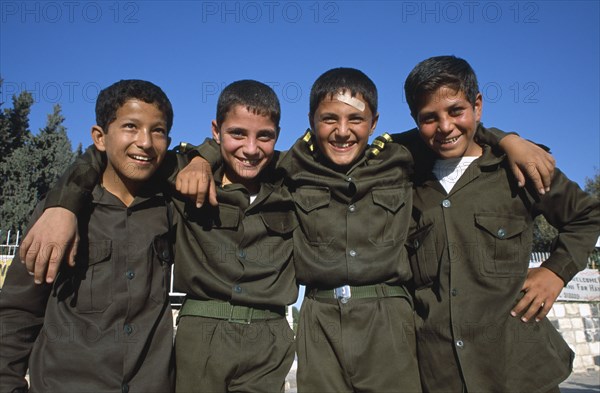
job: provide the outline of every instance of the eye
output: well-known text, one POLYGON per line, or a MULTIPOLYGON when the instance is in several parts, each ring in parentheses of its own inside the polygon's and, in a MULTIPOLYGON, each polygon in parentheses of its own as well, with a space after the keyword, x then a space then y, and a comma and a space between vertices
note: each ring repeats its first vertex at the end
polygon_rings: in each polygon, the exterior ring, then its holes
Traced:
POLYGON ((464 108, 460 107, 454 107, 449 110, 449 114, 452 116, 459 116, 464 112, 464 108))
POLYGON ((166 135, 167 133, 166 129, 162 127, 157 127, 152 130, 154 133, 158 133, 161 134, 166 135))
POLYGON ((228 130, 227 133, 228 135, 235 139, 241 139, 245 137, 243 130, 239 129, 230 129, 232 130, 228 130))
POLYGON ((365 118, 357 116, 356 117, 352 117, 348 120, 353 124, 359 124, 363 122, 365 118))
POLYGON ((123 126, 123 128, 132 129, 136 128, 136 125, 133 123, 125 123, 123 126))
POLYGON ((320 121, 326 124, 334 124, 337 120, 335 117, 327 115, 328 116, 323 116, 320 121))
POLYGON ((434 122, 435 121, 435 117, 432 115, 425 115, 419 117, 419 124, 430 124, 434 122))
POLYGON ((268 142, 274 140, 276 135, 275 132, 269 131, 263 131, 265 132, 260 132, 257 137, 257 139, 263 142, 268 142))

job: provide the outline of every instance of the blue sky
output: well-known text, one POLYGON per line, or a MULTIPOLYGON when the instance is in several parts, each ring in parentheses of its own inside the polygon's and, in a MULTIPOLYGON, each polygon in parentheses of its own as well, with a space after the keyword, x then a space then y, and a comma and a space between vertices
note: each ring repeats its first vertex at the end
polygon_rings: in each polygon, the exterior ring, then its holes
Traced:
POLYGON ((42 127, 54 104, 61 103, 69 136, 73 143, 89 144, 89 130, 94 121, 94 103, 98 90, 122 78, 149 79, 162 87, 173 102, 176 116, 172 133, 174 144, 180 141, 199 142, 209 135, 219 90, 234 80, 252 78, 271 84, 282 102, 282 134, 276 147, 286 150, 307 127, 308 97, 312 82, 323 72, 332 67, 347 66, 363 69, 376 83, 380 94, 380 120, 377 132, 398 132, 414 127, 401 89, 406 76, 416 63, 433 55, 454 54, 468 60, 477 72, 484 99, 484 124, 520 132, 523 136, 550 146, 561 169, 580 184, 600 166, 600 13, 598 1, 478 1, 474 2, 372 1, 68 1, 1 1, 0 6, 0 74, 5 83, 0 100, 9 104, 12 95, 24 89, 32 91, 35 99, 30 124, 34 133, 42 127))
POLYGON ((600 14, 599 1, 310 1, 10 1, 0 0, 0 76, 5 80, 0 101, 10 104, 12 95, 30 89, 35 98, 30 125, 34 132, 45 125, 46 116, 57 102, 61 104, 69 137, 74 144, 90 144, 89 128, 94 124, 94 101, 99 90, 120 79, 135 78, 150 80, 164 88, 174 105, 173 141, 199 142, 209 135, 219 90, 232 81, 249 78, 262 81, 274 87, 282 103, 282 133, 276 147, 287 150, 307 127, 308 98, 311 84, 322 72, 337 66, 357 67, 367 73, 379 87, 380 117, 377 133, 402 131, 414 127, 403 94, 404 79, 417 62, 434 55, 453 54, 467 59, 477 72, 484 99, 484 124, 518 132, 523 136, 550 146, 561 169, 580 185, 600 167, 600 14))

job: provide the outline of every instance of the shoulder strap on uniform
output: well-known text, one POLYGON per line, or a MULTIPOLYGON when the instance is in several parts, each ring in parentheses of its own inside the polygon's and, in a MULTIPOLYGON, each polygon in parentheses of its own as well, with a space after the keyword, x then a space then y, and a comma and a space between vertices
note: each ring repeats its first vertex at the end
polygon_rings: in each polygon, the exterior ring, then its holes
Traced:
POLYGON ((373 158, 380 154, 385 147, 387 143, 392 142, 392 138, 389 133, 385 133, 375 138, 370 147, 367 149, 366 154, 367 158, 373 158))
POLYGON ((307 145, 310 152, 313 152, 314 150, 313 134, 310 129, 308 129, 302 138, 302 139, 307 145))

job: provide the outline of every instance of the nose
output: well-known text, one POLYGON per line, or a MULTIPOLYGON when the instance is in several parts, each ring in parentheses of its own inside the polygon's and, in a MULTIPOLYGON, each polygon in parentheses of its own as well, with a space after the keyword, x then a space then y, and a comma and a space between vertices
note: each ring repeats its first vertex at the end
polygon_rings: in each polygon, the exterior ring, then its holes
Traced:
POLYGON ((152 134, 150 130, 148 129, 143 129, 138 132, 136 142, 136 146, 137 146, 141 149, 145 149, 143 150, 149 149, 152 145, 152 134))
POLYGON ((258 144, 256 138, 251 137, 247 139, 245 145, 244 143, 243 153, 248 156, 252 156, 257 155, 259 151, 258 144))
POLYGON ((439 119, 438 124, 438 132, 446 134, 450 133, 453 129, 453 125, 451 120, 449 116, 443 116, 439 119))
POLYGON ((341 121, 339 124, 339 126, 337 128, 336 134, 340 136, 346 137, 347 136, 350 134, 350 126, 349 122, 345 121, 341 121))

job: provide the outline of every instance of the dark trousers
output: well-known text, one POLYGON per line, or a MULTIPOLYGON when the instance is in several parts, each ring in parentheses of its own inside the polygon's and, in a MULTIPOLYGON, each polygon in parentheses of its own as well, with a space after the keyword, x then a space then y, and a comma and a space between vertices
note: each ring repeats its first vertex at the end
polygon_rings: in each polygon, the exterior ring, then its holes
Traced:
POLYGON ((255 321, 248 324, 235 323, 207 317, 185 316, 180 319, 175 340, 176 366, 176 392, 283 392, 286 377, 291 367, 294 357, 294 342, 293 333, 285 318, 255 321))
POLYGON ((405 392, 420 392, 421 388, 416 353, 416 346, 413 311, 407 299, 400 297, 357 299, 351 299, 345 304, 335 300, 316 300, 306 297, 302 305, 297 341, 298 364, 297 377, 298 392, 358 392, 362 393, 405 392))

